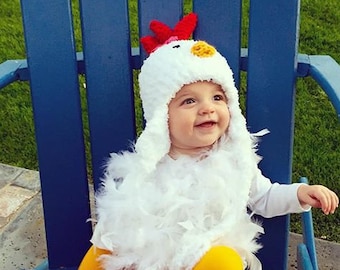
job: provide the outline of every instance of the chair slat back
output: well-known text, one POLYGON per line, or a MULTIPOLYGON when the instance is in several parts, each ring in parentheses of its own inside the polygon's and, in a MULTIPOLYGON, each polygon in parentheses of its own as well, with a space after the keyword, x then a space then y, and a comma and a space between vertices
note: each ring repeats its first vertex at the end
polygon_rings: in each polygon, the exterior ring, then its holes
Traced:
MULTIPOLYGON (((261 143, 259 152, 264 158, 260 165, 265 175, 278 182, 287 184, 291 182, 293 133, 293 116, 297 59, 297 40, 299 16, 299 1, 294 0, 284 1, 269 1, 250 1, 249 50, 248 60, 247 105, 247 119, 249 128, 254 132, 267 127, 271 133, 265 137, 261 143)), ((266 269, 283 269, 287 262, 289 219, 289 215, 280 217, 264 220, 265 234, 262 238, 264 248, 260 253, 260 257, 266 269)))
POLYGON ((134 111, 131 57, 129 15, 128 10, 127 1, 121 1, 103 0, 99 1, 81 0, 82 33, 85 68, 87 98, 91 143, 91 151, 93 172, 93 176, 97 188, 103 172, 103 165, 105 160, 110 152, 115 152, 125 149, 129 146, 129 141, 133 141, 135 137, 135 113, 134 111))
POLYGON ((229 64, 233 71, 236 84, 239 85, 240 79, 240 58, 242 15, 242 1, 238 0, 224 1, 225 0, 211 1, 194 1, 193 5, 193 9, 199 16, 199 22, 195 34, 195 38, 198 39, 205 40, 217 47, 219 52, 226 57, 229 64))
POLYGON ((83 135, 77 68, 70 2, 65 1, 21 0, 24 25, 27 54, 30 75, 30 79, 38 153, 47 241, 50 268, 78 264, 88 245, 88 236, 91 231, 90 224, 86 222, 90 215, 88 199, 88 188, 83 135), (65 250, 69 250, 66 257, 65 250))
MULTIPOLYGON (((34 113, 43 196, 50 269, 63 267, 71 269, 77 266, 89 245, 91 226, 85 222, 90 216, 88 188, 80 94, 75 45, 71 1, 63 0, 48 1, 40 0, 21 0, 34 113)), ((133 84, 133 68, 139 68, 146 55, 142 50, 139 56, 131 56, 129 1, 119 0, 80 0, 80 11, 86 84, 86 94, 90 132, 91 153, 94 183, 98 187, 104 164, 110 152, 116 152, 127 148, 136 135, 133 84)), ((289 183, 291 179, 291 166, 293 127, 294 85, 296 74, 297 39, 299 15, 299 1, 293 0, 281 1, 263 0, 250 2, 249 47, 247 89, 247 117, 250 130, 254 132, 267 128, 272 132, 261 141, 260 154, 265 157, 261 164, 264 174, 281 183, 289 183)), ((199 15, 199 22, 193 38, 205 40, 214 45, 227 59, 234 72, 236 83, 240 84, 242 8, 242 0, 221 0, 211 1, 193 0, 192 9, 199 15)), ((264 246, 259 255, 266 269, 286 269, 289 216, 264 221, 266 234, 262 237, 264 246)), ((149 24, 151 20, 158 19, 173 27, 183 15, 183 0, 144 0, 138 2, 139 36, 150 35, 149 24)))

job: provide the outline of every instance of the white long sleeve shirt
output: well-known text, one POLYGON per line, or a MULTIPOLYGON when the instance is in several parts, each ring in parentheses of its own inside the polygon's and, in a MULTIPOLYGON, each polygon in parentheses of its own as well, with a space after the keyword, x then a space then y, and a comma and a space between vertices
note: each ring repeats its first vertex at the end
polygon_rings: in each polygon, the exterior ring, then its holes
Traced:
POLYGON ((301 205, 298 199, 297 192, 298 188, 303 184, 298 183, 288 184, 271 183, 269 179, 262 175, 261 171, 259 169, 258 172, 257 177, 253 179, 251 187, 250 194, 249 206, 252 211, 256 214, 260 215, 267 218, 284 215, 290 213, 300 213, 304 211, 307 211, 311 208, 304 209, 301 205))

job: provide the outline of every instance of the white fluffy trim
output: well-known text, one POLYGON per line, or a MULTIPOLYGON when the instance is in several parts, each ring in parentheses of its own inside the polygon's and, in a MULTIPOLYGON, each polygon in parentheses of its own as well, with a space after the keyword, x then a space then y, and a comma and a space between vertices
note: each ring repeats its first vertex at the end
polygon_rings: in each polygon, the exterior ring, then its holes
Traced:
POLYGON ((246 212, 248 197, 252 178, 256 170, 256 156, 245 158, 235 158, 234 150, 224 142, 217 145, 206 159, 195 160, 184 157, 175 161, 166 156, 157 166, 157 170, 152 175, 143 173, 143 160, 135 153, 126 152, 122 155, 113 155, 108 167, 103 189, 97 197, 98 222, 92 240, 95 246, 113 251, 118 255, 102 257, 106 269, 116 270, 131 266, 135 269, 146 270, 166 270, 191 269, 208 249, 216 245, 226 245, 237 250, 249 265, 253 255, 260 247, 255 241, 258 234, 262 232, 262 228, 252 222, 246 212), (120 178, 125 180, 121 183, 114 181, 120 178))

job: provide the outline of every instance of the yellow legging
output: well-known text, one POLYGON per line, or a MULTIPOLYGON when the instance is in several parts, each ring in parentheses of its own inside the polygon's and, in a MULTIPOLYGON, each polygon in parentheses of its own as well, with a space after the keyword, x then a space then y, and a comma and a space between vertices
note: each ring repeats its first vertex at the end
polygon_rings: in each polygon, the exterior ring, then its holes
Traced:
MULTIPOLYGON (((230 248, 225 246, 215 246, 210 249, 200 260, 195 266, 192 270, 243 270, 243 265, 241 257, 239 256, 237 252, 230 248)), ((102 249, 92 247, 88 251, 82 261, 80 266, 77 270, 103 270, 98 261, 98 257, 103 254, 107 254, 111 253, 102 249)))

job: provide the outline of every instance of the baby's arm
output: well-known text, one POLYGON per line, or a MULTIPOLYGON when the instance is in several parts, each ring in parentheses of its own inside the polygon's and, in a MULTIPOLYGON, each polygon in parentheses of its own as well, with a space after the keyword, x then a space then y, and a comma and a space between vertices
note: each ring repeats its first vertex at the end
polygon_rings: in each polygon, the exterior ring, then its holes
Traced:
POLYGON ((300 183, 288 184, 280 184, 276 183, 272 184, 269 179, 263 176, 261 171, 258 168, 257 175, 253 180, 250 194, 249 203, 250 210, 259 215, 270 218, 271 217, 283 215, 290 213, 299 213, 304 211, 308 211, 311 207, 321 208, 325 214, 333 213, 338 206, 339 200, 337 196, 334 192, 323 186, 315 185, 308 185, 300 183))
POLYGON ((297 195, 300 202, 303 207, 307 205, 317 208, 321 208, 323 212, 327 215, 331 213, 332 214, 334 213, 339 204, 339 199, 337 195, 332 191, 326 187, 319 185, 301 185, 297 191, 297 195))

